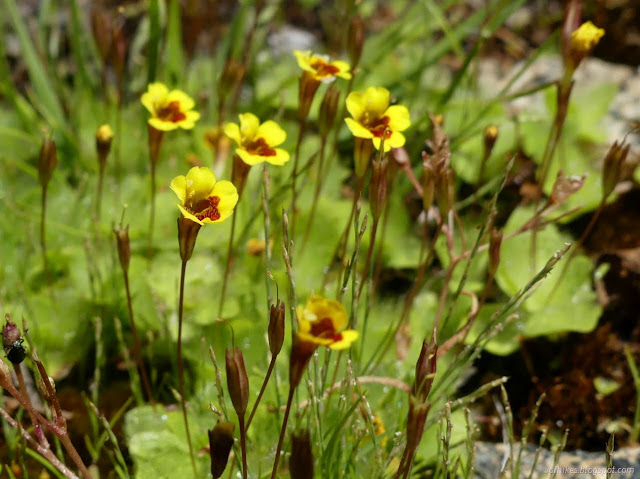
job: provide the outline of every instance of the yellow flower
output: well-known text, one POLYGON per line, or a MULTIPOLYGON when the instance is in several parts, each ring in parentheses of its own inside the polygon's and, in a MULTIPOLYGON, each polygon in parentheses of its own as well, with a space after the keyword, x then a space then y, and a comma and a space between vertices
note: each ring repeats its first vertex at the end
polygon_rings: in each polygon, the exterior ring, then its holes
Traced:
POLYGON ((590 21, 584 23, 576 30, 571 34, 570 41, 570 47, 569 47, 571 54, 582 58, 588 54, 598 43, 600 39, 606 32, 602 29, 597 27, 590 21))
POLYGON ((234 151, 245 163, 252 166, 266 161, 267 162, 274 165, 282 165, 291 159, 289 153, 284 150, 275 147, 283 143, 286 139, 286 133, 278 124, 273 121, 267 121, 261 124, 258 118, 251 113, 239 114, 240 125, 233 123, 226 124, 224 130, 226 135, 238 144, 238 148, 234 151))
POLYGON ((192 129, 200 116, 198 112, 193 110, 195 103, 187 94, 179 90, 175 90, 169 91, 167 87, 161 83, 152 83, 148 85, 148 91, 142 95, 141 102, 151 114, 148 123, 157 130, 164 131, 176 130, 179 127, 185 129, 192 129))
POLYGON ((338 350, 347 349, 358 337, 358 332, 354 330, 344 330, 347 320, 345 309, 340 303, 334 300, 328 300, 320 296, 316 295, 309 297, 305 306, 298 306, 297 313, 299 329, 298 338, 302 341, 316 346, 325 346, 331 349, 338 350))
POLYGON ((183 216, 201 225, 208 223, 218 223, 223 221, 231 215, 238 200, 238 195, 235 187, 229 180, 217 181, 213 172, 208 167, 192 167, 186 176, 181 175, 174 178, 169 186, 176 194, 180 201, 178 205, 183 216))
POLYGON ((346 105, 348 110, 352 117, 344 120, 354 136, 361 138, 371 138, 376 149, 380 148, 381 139, 384 135, 386 129, 388 129, 384 144, 384 150, 388 151, 392 148, 398 148, 404 145, 405 137, 401 132, 407 129, 411 124, 408 108, 400 105, 389 106, 389 91, 381 87, 369 87, 363 92, 351 92, 347 98, 346 105))
POLYGON ((336 76, 345 79, 351 79, 350 66, 348 63, 338 60, 331 62, 327 56, 313 54, 309 51, 304 51, 294 50, 294 54, 301 69, 311 74, 315 80, 321 81, 327 83, 334 81, 336 76))

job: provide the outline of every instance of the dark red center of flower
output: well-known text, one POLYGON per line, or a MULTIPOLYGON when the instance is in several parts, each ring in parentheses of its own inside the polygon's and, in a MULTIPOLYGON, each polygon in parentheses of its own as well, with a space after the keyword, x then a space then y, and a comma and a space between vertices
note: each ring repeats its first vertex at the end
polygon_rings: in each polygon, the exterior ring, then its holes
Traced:
MULTIPOLYGON (((386 129, 389 128, 389 124, 390 120, 388 116, 384 116, 381 118, 375 119, 367 124, 367 127, 372 134, 377 138, 382 138, 384 135, 386 129)), ((391 135, 391 130, 389 129, 385 137, 387 140, 391 135)))
POLYGON ((276 151, 268 145, 264 138, 259 138, 249 143, 245 147, 246 151, 252 154, 260 156, 276 156, 276 151))
POLYGON ((198 219, 202 221, 203 219, 208 218, 213 221, 218 220, 221 216, 218 210, 218 206, 221 199, 217 196, 212 196, 207 199, 202 200, 194 206, 194 211, 198 211, 194 215, 198 219))
POLYGON ((316 76, 333 76, 340 72, 339 68, 326 62, 322 60, 316 60, 311 63, 311 67, 316 71, 316 76))
POLYGON ((182 121, 186 119, 186 115, 180 109, 180 103, 177 101, 172 101, 158 110, 157 113, 157 117, 162 120, 171 122, 176 123, 182 121))
POLYGON ((310 322, 311 326, 310 332, 313 336, 324 339, 329 339, 333 341, 340 341, 342 338, 342 334, 335 331, 333 323, 331 318, 326 317, 319 320, 310 322))

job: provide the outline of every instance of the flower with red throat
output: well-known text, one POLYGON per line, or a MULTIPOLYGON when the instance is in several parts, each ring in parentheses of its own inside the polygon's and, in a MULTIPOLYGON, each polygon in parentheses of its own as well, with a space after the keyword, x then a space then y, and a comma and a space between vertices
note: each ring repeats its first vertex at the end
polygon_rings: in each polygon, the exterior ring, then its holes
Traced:
POLYGON ((326 56, 322 55, 312 54, 311 51, 305 51, 293 50, 296 57, 299 67, 306 72, 310 73, 314 79, 326 83, 334 81, 336 77, 347 79, 351 79, 350 66, 348 63, 340 60, 332 61, 326 56))
POLYGON ((352 117, 344 119, 349 129, 355 137, 367 139, 371 139, 376 149, 379 149, 383 136, 385 137, 384 149, 385 153, 392 148, 399 148, 405 144, 405 137, 401 132, 407 129, 411 124, 409 112, 405 106, 399 105, 389 106, 390 94, 387 89, 380 87, 369 87, 363 92, 351 92, 346 100, 346 106, 352 117))
POLYGON ((174 178, 169 186, 176 194, 180 202, 178 206, 184 217, 189 219, 201 225, 208 223, 218 223, 223 221, 231 215, 238 200, 238 194, 235 186, 228 180, 217 181, 214 173, 208 167, 192 167, 186 176, 181 175, 174 178))
POLYGON ((164 84, 156 82, 148 85, 148 90, 141 96, 141 102, 152 115, 148 120, 149 125, 159 131, 167 131, 174 130, 178 128, 191 129, 195 126, 195 122, 200 118, 200 113, 194 110, 195 103, 187 94, 179 90, 175 90, 169 91, 164 84))
POLYGON ((314 295, 308 298, 306 305, 299 305, 297 311, 297 318, 299 327, 298 336, 300 340, 316 346, 324 346, 336 350, 347 349, 358 337, 358 332, 354 330, 344 329, 347 323, 346 312, 342 304, 334 300, 330 300, 314 295))
POLYGON ((286 132, 275 122, 270 120, 263 123, 256 116, 251 113, 245 113, 239 115, 240 124, 230 123, 226 124, 224 130, 225 134, 234 141, 237 145, 235 152, 247 165, 254 165, 265 162, 275 165, 282 165, 291 159, 289 153, 282 149, 276 147, 282 144, 286 139, 286 132))

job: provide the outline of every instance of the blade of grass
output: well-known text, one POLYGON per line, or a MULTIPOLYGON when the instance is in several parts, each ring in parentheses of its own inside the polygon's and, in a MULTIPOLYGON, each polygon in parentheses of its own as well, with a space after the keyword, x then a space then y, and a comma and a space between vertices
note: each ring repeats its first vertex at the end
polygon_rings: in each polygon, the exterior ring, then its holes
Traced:
POLYGON ((636 391, 636 404, 632 428, 632 441, 637 442, 640 435, 640 374, 637 366, 629 347, 625 346, 625 355, 631 371, 636 391))
POLYGON ((182 84, 185 68, 185 61, 182 43, 180 9, 180 5, 178 0, 170 0, 167 23, 166 63, 166 70, 168 82, 171 86, 176 86, 182 84))
POLYGON ((159 0, 150 0, 149 5, 149 10, 148 14, 149 18, 149 34, 147 56, 147 83, 152 83, 156 80, 157 72, 159 49, 161 40, 160 11, 159 0))

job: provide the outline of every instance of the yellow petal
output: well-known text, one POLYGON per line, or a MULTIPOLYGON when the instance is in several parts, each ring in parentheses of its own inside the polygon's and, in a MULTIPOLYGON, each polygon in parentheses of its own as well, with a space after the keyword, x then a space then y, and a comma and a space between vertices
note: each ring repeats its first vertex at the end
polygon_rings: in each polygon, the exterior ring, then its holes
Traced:
POLYGON ((344 327, 346 323, 346 312, 341 303, 335 300, 329 300, 317 295, 312 295, 308 300, 305 308, 307 317, 314 317, 318 319, 330 317, 335 331, 338 331, 344 327))
POLYGON ((406 130, 411 124, 410 116, 408 110, 405 106, 399 105, 389 106, 385 112, 384 115, 389 117, 389 128, 393 131, 398 131, 398 132, 406 130))
POLYGON ((208 167, 192 167, 186 175, 186 190, 187 194, 186 201, 196 203, 201 200, 209 197, 216 183, 216 178, 214 173, 208 167))
POLYGON ((263 157, 267 162, 273 165, 279 166, 283 165, 288 162, 290 158, 290 154, 286 151, 282 149, 276 148, 275 150, 276 154, 275 156, 263 157))
POLYGON ((259 120, 256 116, 251 113, 239 114, 240 124, 240 128, 241 136, 244 141, 251 141, 255 139, 258 131, 259 125, 259 120))
POLYGON ((382 117, 389 105, 389 92, 386 88, 380 87, 368 87, 364 93, 364 106, 367 112, 374 118, 382 117))
POLYGON ((346 105, 347 109, 351 115, 355 120, 359 120, 365 110, 365 95, 361 92, 351 92, 348 96, 346 100, 346 105))
POLYGON ((342 78, 349 79, 351 78, 350 69, 350 65, 346 62, 338 60, 331 62, 331 64, 340 70, 336 75, 337 76, 341 76, 342 78))
POLYGON ((234 123, 227 123, 224 127, 224 133, 238 145, 241 146, 242 142, 240 133, 240 129, 238 125, 234 123))
POLYGON ((173 90, 167 94, 167 104, 176 100, 179 104, 180 111, 185 112, 194 108, 195 104, 194 100, 181 90, 173 90))
POLYGON ((220 218, 212 222, 216 223, 221 222, 231 216, 238 201, 238 195, 236 187, 231 182, 226 180, 223 180, 216 183, 210 196, 216 196, 220 198, 217 209, 220 214, 220 218))
POLYGON ((142 95, 141 102, 150 113, 154 114, 156 109, 156 105, 165 103, 168 94, 168 90, 166 86, 162 83, 156 82, 148 85, 147 91, 142 95))
POLYGON ((200 113, 196 111, 191 110, 184 113, 186 117, 184 120, 177 122, 177 125, 184 129, 191 129, 195 126, 195 122, 200 119, 200 113))
POLYGON ((396 131, 393 131, 388 139, 385 141, 385 151, 389 151, 386 147, 387 144, 391 148, 397 148, 402 147, 405 143, 405 139, 404 135, 396 131))
POLYGON ((354 341, 359 337, 359 333, 354 330, 346 330, 341 332, 342 340, 336 341, 329 345, 329 348, 333 350, 341 350, 349 348, 354 341))
POLYGON ((247 165, 254 166, 258 164, 262 163, 268 158, 248 153, 245 149, 237 148, 235 152, 247 165))
POLYGON ((164 121, 158 118, 153 117, 148 119, 148 124, 156 129, 162 131, 169 131, 174 130, 178 128, 178 123, 168 121, 164 121))
POLYGON ((304 51, 294 50, 294 55, 296 56, 297 62, 300 68, 306 71, 314 72, 314 71, 310 64, 311 58, 311 51, 304 51))
POLYGON ((283 143, 286 139, 286 132, 275 122, 270 120, 263 123, 259 126, 257 131, 256 138, 263 138, 270 147, 274 147, 279 145, 283 143))
POLYGON ((304 333, 299 331, 297 334, 299 339, 313 344, 324 346, 330 346, 333 342, 331 339, 323 338, 315 336, 309 333, 304 333))
POLYGON ((181 175, 174 178, 170 183, 170 187, 174 192, 177 196, 182 204, 184 204, 186 196, 186 187, 187 181, 185 175, 181 175))
POLYGON ((356 121, 350 118, 345 118, 345 121, 349 129, 354 136, 361 138, 373 138, 373 134, 366 128, 356 121))
POLYGON ((178 205, 178 206, 184 217, 189 219, 201 225, 205 224, 195 216, 180 205, 178 205))

